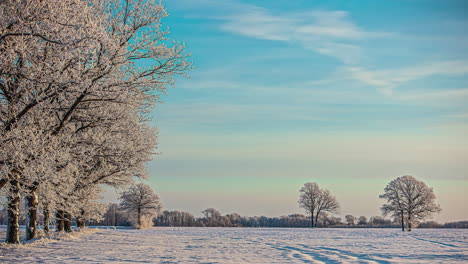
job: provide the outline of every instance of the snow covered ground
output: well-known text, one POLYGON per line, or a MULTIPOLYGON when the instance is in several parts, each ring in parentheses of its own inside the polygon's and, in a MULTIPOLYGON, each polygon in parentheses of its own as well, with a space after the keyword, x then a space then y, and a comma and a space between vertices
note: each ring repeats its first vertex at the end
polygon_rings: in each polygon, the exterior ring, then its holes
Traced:
MULTIPOLYGON (((147 263, 347 263, 468 263, 468 230, 417 229, 410 233, 404 233, 397 229, 261 229, 236 228, 155 228, 148 230, 103 230, 68 240, 15 248, 0 247, 0 263, 147 263)), ((3 228, 0 235, 4 235, 3 228)))

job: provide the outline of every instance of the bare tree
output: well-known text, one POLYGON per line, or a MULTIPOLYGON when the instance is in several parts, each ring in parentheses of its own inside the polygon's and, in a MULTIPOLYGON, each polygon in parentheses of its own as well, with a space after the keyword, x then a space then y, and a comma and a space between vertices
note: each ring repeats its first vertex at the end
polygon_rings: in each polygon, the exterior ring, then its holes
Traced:
POLYGON ((241 216, 237 213, 231 213, 226 215, 229 219, 230 223, 235 226, 238 226, 240 223, 241 216))
POLYGON ((403 232, 405 229, 405 223, 409 232, 411 231, 413 224, 420 220, 426 219, 433 214, 442 211, 439 205, 434 202, 436 198, 432 188, 430 188, 422 181, 418 180, 412 176, 403 176, 397 178, 389 183, 384 190, 385 193, 378 197, 387 201, 381 208, 382 214, 385 216, 390 214, 394 217, 400 219, 403 232))
POLYGON ((367 225, 368 221, 367 223, 367 218, 364 216, 360 216, 358 219, 358 225, 367 225))
POLYGON ((202 211, 207 221, 207 226, 218 226, 221 222, 221 213, 217 210, 213 208, 209 208, 202 211))
POLYGON ((357 218, 352 215, 346 215, 345 218, 347 224, 351 226, 352 225, 354 225, 356 219, 357 218))
POLYGON ((120 197, 121 201, 121 205, 127 213, 129 217, 130 222, 138 229, 143 229, 147 227, 152 224, 152 219, 160 213, 162 207, 159 200, 159 196, 154 192, 150 186, 146 184, 141 183, 131 187, 128 191, 122 193, 120 197))
POLYGON ((300 192, 299 205, 306 210, 306 212, 310 214, 311 223, 311 227, 317 226, 319 215, 323 212, 336 212, 339 208, 339 204, 335 197, 331 194, 329 190, 321 189, 320 188, 317 183, 305 183, 300 192))
POLYGON ((153 219, 156 225, 171 226, 193 226, 195 221, 195 219, 193 215, 187 212, 177 211, 164 211, 157 219, 153 219))

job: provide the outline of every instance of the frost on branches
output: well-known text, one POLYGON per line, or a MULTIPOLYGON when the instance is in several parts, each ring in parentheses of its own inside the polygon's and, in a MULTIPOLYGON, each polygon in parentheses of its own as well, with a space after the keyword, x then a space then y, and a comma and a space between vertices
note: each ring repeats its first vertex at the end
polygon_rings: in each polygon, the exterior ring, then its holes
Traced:
POLYGON ((328 212, 336 212, 340 207, 336 197, 331 194, 329 190, 323 189, 320 188, 317 183, 309 183, 311 182, 303 184, 305 185, 300 189, 300 195, 298 203, 299 203, 300 207, 304 208, 307 213, 310 214, 311 227, 317 227, 318 221, 321 213, 328 212))
POLYGON ((72 218, 79 222, 88 217, 94 217, 93 213, 84 211, 99 195, 103 186, 119 187, 131 184, 135 177, 146 178, 145 162, 151 159, 156 146, 156 131, 147 124, 148 114, 168 87, 175 84, 174 76, 185 75, 191 67, 184 46, 166 39, 168 32, 162 27, 161 20, 168 15, 161 3, 150 1, 93 0, 89 1, 73 0, 27 1, 7 0, 0 3, 0 191, 7 199, 8 218, 7 243, 19 243, 19 231, 18 222, 20 201, 23 197, 27 205, 28 226, 25 239, 33 239, 36 235, 37 215, 38 207, 44 211, 46 232, 51 217, 56 217, 59 229, 69 231, 72 218))
POLYGON ((436 198, 432 188, 430 188, 422 181, 418 180, 412 176, 403 176, 397 178, 389 183, 385 188, 385 193, 379 196, 380 198, 385 199, 387 203, 380 207, 384 216, 391 214, 396 219, 400 219, 402 227, 402 231, 405 231, 405 225, 408 231, 411 231, 412 226, 419 221, 428 218, 433 214, 442 211, 439 205, 434 202, 436 198))
POLYGON ((153 218, 159 215, 162 207, 159 200, 159 196, 154 192, 150 186, 142 183, 140 183, 131 187, 128 191, 122 193, 120 198, 121 200, 121 205, 123 209, 127 214, 130 222, 135 228, 140 229, 144 229, 153 226, 153 218))

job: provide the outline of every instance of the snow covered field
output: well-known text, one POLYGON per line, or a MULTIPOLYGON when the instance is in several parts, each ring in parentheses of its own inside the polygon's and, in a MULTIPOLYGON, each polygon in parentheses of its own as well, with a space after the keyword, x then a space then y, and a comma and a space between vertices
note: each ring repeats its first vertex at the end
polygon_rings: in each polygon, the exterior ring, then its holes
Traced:
MULTIPOLYGON (((259 229, 237 228, 154 228, 149 230, 101 230, 93 234, 85 234, 78 238, 46 244, 39 244, 32 247, 8 248, 0 247, 0 263, 468 263, 468 230, 419 229, 409 233, 404 233, 397 229, 259 229)), ((5 229, 1 229, 0 235, 4 235, 5 229)))

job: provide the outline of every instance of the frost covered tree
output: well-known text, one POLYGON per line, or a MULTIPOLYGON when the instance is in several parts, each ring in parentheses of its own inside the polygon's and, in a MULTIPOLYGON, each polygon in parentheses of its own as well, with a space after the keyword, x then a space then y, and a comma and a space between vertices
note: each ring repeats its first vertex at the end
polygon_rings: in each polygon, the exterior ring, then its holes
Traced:
POLYGON ((368 218, 364 216, 360 216, 358 219, 358 225, 366 225, 368 224, 367 219, 368 218))
POLYGON ((346 215, 345 218, 346 223, 351 226, 352 225, 354 225, 356 218, 352 215, 346 215))
POLYGON ((317 225, 323 226, 324 227, 336 225, 342 225, 341 218, 338 218, 331 215, 327 213, 323 212, 322 213, 321 212, 317 221, 317 225))
MULTIPOLYGON (((145 159, 131 158, 132 164, 126 163, 126 167, 115 172, 118 159, 109 159, 103 164, 98 162, 99 172, 93 173, 94 181, 81 180, 82 174, 95 168, 96 162, 84 163, 78 159, 90 153, 94 157, 100 154, 88 146, 96 141, 103 141, 112 133, 97 133, 94 139, 87 137, 98 129, 107 129, 107 124, 123 119, 115 109, 136 109, 144 124, 146 115, 168 87, 174 85, 174 76, 185 74, 191 67, 183 45, 167 40, 168 31, 161 27, 161 20, 168 15, 160 1, 126 0, 92 0, 88 1, 72 0, 31 0, 27 1, 8 0, 0 2, 0 122, 0 187, 7 189, 9 219, 8 224, 7 243, 19 243, 18 210, 22 192, 25 196, 28 204, 29 227, 26 238, 34 237, 38 204, 45 205, 46 212, 61 211, 77 201, 76 197, 64 197, 71 193, 68 187, 90 184, 119 184, 128 181, 136 167, 140 168, 145 159), (118 173, 118 177, 106 177, 118 173)), ((122 146, 129 142, 124 139, 122 146)), ((102 155, 114 155, 108 152, 102 155)))
POLYGON ((230 223, 235 226, 239 226, 241 218, 241 216, 237 213, 230 213, 232 214, 227 214, 226 216, 229 220, 230 223))
POLYGON ((331 194, 329 190, 324 189, 320 189, 317 183, 305 183, 303 187, 300 190, 300 195, 298 203, 299 203, 300 207, 304 208, 307 213, 310 214, 311 227, 316 227, 320 214, 324 212, 336 212, 339 208, 339 204, 335 197, 331 194))
POLYGON ((378 226, 391 225, 392 221, 381 216, 371 216, 368 223, 372 226, 378 226))
POLYGON ((122 209, 128 214, 129 220, 135 228, 139 229, 143 229, 151 226, 152 224, 153 217, 157 216, 161 211, 162 207, 159 200, 159 197, 153 190, 150 186, 146 184, 141 183, 131 187, 128 191, 123 192, 120 197, 122 209))
POLYGON ((384 216, 391 215, 396 219, 400 219, 402 231, 405 231, 405 224, 409 232, 412 227, 418 221, 428 218, 433 214, 441 211, 440 206, 435 201, 436 197, 432 188, 428 187, 424 182, 419 180, 412 176, 403 176, 397 178, 389 183, 384 189, 384 193, 378 197, 385 200, 386 202, 381 208, 382 213, 384 216))
POLYGON ((156 225, 167 226, 193 226, 195 222, 195 219, 193 215, 187 212, 175 211, 163 211, 154 221, 156 225))
MULTIPOLYGON (((131 184, 134 178, 147 178, 145 163, 152 158, 156 144, 155 131, 140 120, 137 112, 132 112, 132 108, 123 108, 107 109, 114 112, 114 117, 119 117, 110 121, 101 121, 98 126, 73 134, 78 142, 70 151, 74 158, 72 163, 76 166, 78 177, 71 183, 67 185, 67 190, 62 190, 55 195, 60 198, 61 209, 78 217, 77 223, 84 223, 83 218, 86 214, 79 208, 83 208, 83 202, 87 202, 89 197, 95 197, 103 185, 117 188, 131 184)), ((101 116, 98 111, 92 116, 101 116)))
POLYGON ((124 220, 126 219, 119 205, 115 203, 113 203, 108 205, 106 211, 103 216, 103 224, 109 226, 113 226, 124 225, 126 224, 124 220))
POLYGON ((201 212, 204 215, 207 222, 206 225, 211 227, 220 225, 222 221, 222 217, 220 212, 214 208, 208 208, 201 212))

